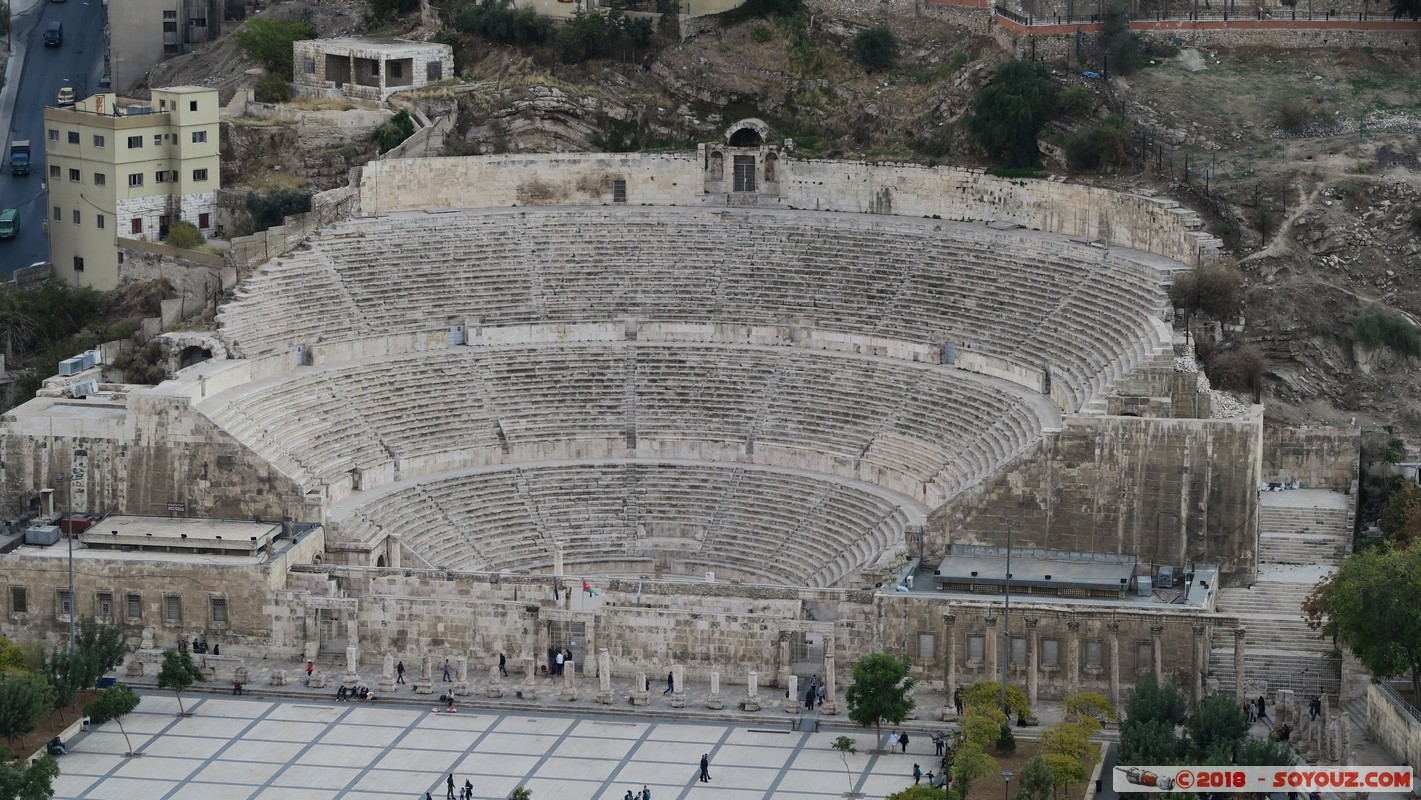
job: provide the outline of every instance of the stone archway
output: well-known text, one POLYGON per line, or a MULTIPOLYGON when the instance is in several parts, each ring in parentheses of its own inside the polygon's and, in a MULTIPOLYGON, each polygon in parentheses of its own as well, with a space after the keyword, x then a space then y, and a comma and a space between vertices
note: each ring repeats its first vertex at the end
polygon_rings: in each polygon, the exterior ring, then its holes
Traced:
POLYGON ((759 148, 765 146, 769 133, 769 126, 763 121, 756 118, 748 118, 736 122, 726 129, 725 136, 726 143, 731 147, 744 148, 759 148))

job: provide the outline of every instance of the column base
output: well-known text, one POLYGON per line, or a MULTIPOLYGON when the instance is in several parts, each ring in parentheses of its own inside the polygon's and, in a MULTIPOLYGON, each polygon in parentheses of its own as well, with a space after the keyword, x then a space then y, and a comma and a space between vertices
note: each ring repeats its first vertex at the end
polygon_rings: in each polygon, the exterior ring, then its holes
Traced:
POLYGON ((517 699, 532 700, 536 700, 538 695, 536 687, 532 685, 524 685, 517 690, 516 695, 517 699))
POLYGON ((505 690, 502 684, 498 682, 492 682, 484 689, 484 695, 489 698, 500 698, 504 696, 505 690))
POLYGON ((325 688, 327 681, 326 675, 322 672, 314 672, 309 679, 307 685, 312 688, 325 688))
POLYGON ((427 682, 417 681, 414 685, 414 693, 420 695, 429 695, 433 693, 433 682, 427 682))
POLYGON ((354 672, 348 672, 343 675, 341 680, 343 684, 354 686, 359 686, 361 681, 359 674, 354 672))
POLYGON ((673 692, 670 696, 669 705, 673 708, 685 708, 688 704, 687 695, 683 692, 673 692))
POLYGON ((826 702, 821 703, 819 707, 821 715, 838 715, 838 708, 836 703, 826 701, 826 702))
POLYGON ((795 714, 800 714, 803 710, 803 706, 797 698, 789 698, 784 701, 783 707, 784 713, 795 714))
POLYGON ((125 674, 129 677, 142 677, 144 674, 144 664, 136 659, 129 661, 125 674))
POLYGON ((560 696, 563 701, 572 702, 578 700, 578 692, 574 689, 565 689, 561 692, 560 696))
POLYGON ((397 685, 393 677, 388 677, 386 678, 382 678, 378 685, 378 689, 381 693, 386 695, 391 694, 395 691, 397 685))
POLYGON ((957 717, 956 709, 952 706, 947 706, 942 709, 940 713, 940 721, 946 721, 955 720, 957 717))
POLYGON ((748 712, 756 712, 760 711, 762 707, 756 698, 748 698, 740 703, 741 710, 748 712))
POLYGON ((269 684, 273 686, 283 686, 287 684, 288 674, 286 670, 279 669, 272 672, 269 679, 269 684))
POLYGON ((453 695, 464 697, 472 694, 472 688, 467 681, 461 681, 455 683, 451 691, 453 695))
POLYGON ((707 695, 705 702, 706 708, 714 710, 720 710, 724 708, 723 696, 717 693, 707 695))
POLYGON ((633 691, 630 696, 630 701, 633 706, 646 706, 650 704, 650 693, 642 691, 633 691))
POLYGON ((604 689, 606 690, 599 691, 596 696, 596 702, 605 705, 609 705, 613 703, 614 694, 611 689, 604 689))

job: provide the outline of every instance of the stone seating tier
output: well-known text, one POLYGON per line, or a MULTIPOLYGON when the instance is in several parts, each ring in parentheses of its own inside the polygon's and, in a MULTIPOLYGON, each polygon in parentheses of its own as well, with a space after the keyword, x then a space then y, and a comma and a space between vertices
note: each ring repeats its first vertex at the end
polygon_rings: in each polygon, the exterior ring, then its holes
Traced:
POLYGON ((832 586, 900 544, 908 527, 922 524, 927 509, 905 498, 860 482, 780 469, 668 461, 617 461, 609 462, 515 466, 453 473, 385 487, 373 497, 352 497, 333 509, 334 535, 342 540, 375 541, 388 533, 399 533, 408 558, 423 565, 462 571, 545 570, 552 565, 554 542, 563 542, 568 574, 592 568, 603 574, 646 574, 652 562, 672 572, 698 576, 709 570, 725 577, 804 586, 832 586))
POLYGON ((296 252, 262 269, 219 314, 222 333, 238 352, 251 357, 303 344, 434 328, 475 319, 482 325, 623 320, 797 325, 932 345, 946 341, 1018 362, 1031 369, 1050 368, 1078 409, 1160 344, 1151 320, 1165 306, 1162 271, 1131 259, 1130 251, 1089 247, 1045 234, 939 221, 806 212, 712 211, 670 208, 611 209, 553 208, 535 211, 486 210, 437 215, 407 214, 341 223, 296 252))
POLYGON ((234 436, 312 490, 355 469, 383 475, 377 467, 394 463, 393 480, 464 467, 527 461, 642 456, 749 462, 794 467, 866 480, 935 507, 1031 445, 1060 421, 1047 401, 1011 383, 947 367, 791 348, 667 343, 609 342, 453 348, 297 369, 212 396, 199 407, 234 436))

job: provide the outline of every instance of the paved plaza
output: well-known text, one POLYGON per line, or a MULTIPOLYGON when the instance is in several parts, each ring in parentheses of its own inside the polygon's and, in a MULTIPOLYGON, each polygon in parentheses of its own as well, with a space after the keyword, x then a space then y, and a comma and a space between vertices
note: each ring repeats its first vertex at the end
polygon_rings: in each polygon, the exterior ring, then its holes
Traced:
MULTIPOLYGON (((927 736, 915 737, 908 754, 849 755, 848 769, 829 743, 844 731, 791 731, 787 718, 769 719, 760 727, 679 720, 660 721, 473 709, 453 714, 397 706, 198 695, 183 699, 192 717, 177 717, 178 705, 172 694, 144 693, 141 707, 123 721, 139 758, 125 758, 126 744, 117 724, 110 722, 74 739, 55 786, 57 800, 163 800, 180 797, 207 800, 322 800, 330 798, 444 798, 447 774, 473 783, 475 797, 502 800, 518 785, 528 786, 535 798, 621 800, 628 789, 650 788, 654 799, 693 798, 708 800, 825 800, 839 797, 850 788, 877 798, 911 784, 912 763, 932 768, 932 746, 927 736), (698 762, 702 753, 710 753, 712 783, 698 783, 698 762)), ((873 730, 849 730, 860 751, 872 750, 873 730)))

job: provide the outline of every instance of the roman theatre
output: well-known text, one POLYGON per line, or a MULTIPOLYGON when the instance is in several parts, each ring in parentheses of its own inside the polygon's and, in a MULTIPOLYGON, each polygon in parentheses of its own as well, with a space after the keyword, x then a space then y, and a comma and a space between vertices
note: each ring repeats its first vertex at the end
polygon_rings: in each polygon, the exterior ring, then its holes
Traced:
POLYGON ((1218 608, 1220 592, 1256 581, 1261 483, 1283 467, 1266 463, 1262 410, 1211 392, 1173 326, 1166 292, 1174 275, 1220 256, 1198 218, 1173 202, 1052 180, 1011 180, 962 169, 799 159, 751 119, 693 153, 517 155, 375 161, 359 176, 359 209, 261 266, 229 295, 210 334, 164 334, 167 343, 210 355, 153 387, 115 385, 76 401, 61 381, 4 417, 4 487, 8 516, 88 512, 99 519, 76 537, 76 597, 64 592, 65 546, 21 547, 0 557, 12 591, 4 630, 65 629, 70 600, 80 614, 108 613, 151 648, 198 635, 222 642, 221 670, 266 657, 343 669, 348 651, 368 676, 387 658, 457 660, 464 692, 481 692, 500 650, 516 664, 566 646, 582 671, 661 675, 675 664, 694 677, 783 686, 792 674, 840 670, 870 651, 904 653, 928 685, 959 686, 997 676, 1002 660, 1034 700, 1087 689, 1116 698, 1149 674, 1192 692, 1243 691, 1246 678, 1284 686, 1294 667, 1272 669, 1238 615, 1218 608))

